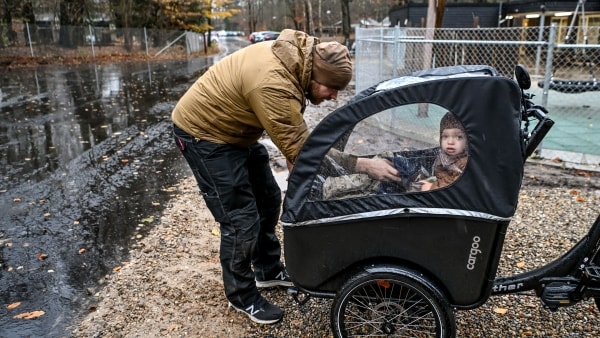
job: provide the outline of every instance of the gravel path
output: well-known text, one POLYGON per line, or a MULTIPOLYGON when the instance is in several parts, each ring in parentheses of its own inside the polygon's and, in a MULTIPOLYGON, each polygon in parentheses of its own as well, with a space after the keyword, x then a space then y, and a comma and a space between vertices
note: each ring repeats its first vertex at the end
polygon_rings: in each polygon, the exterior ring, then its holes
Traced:
MULTIPOLYGON (((281 322, 270 326, 251 323, 246 316, 228 308, 223 292, 218 255, 219 244, 218 225, 213 221, 197 191, 195 183, 191 177, 170 188, 173 196, 164 214, 148 232, 140 230, 140 239, 131 250, 130 260, 116 267, 113 273, 105 277, 98 289, 90 291, 90 311, 73 329, 73 337, 330 337, 329 314, 332 301, 324 299, 312 299, 304 305, 297 305, 284 290, 275 289, 263 291, 265 297, 282 307, 286 314, 281 322)), ((598 173, 590 173, 528 163, 518 209, 507 234, 499 269, 499 275, 510 275, 542 266, 565 252, 585 234, 600 212, 600 182, 598 173)), ((585 300, 574 306, 553 313, 543 308, 538 298, 529 293, 522 295, 498 296, 490 298, 484 305, 475 309, 456 311, 458 337, 600 337, 600 313, 592 300, 585 300)), ((330 111, 335 106, 323 106, 324 111, 330 111)))
MULTIPOLYGON (((270 327, 251 323, 245 316, 227 308, 223 294, 218 259, 218 238, 214 232, 219 226, 212 221, 197 193, 194 181, 190 178, 183 181, 177 186, 173 201, 155 228, 132 249, 130 261, 115 269, 115 273, 108 276, 100 289, 93 291, 91 310, 74 331, 74 337, 147 337, 156 336, 179 337, 330 337, 329 320, 331 300, 313 299, 303 306, 298 305, 282 290, 273 289, 264 292, 265 297, 281 306, 287 312, 283 321, 270 327)), ((578 190, 574 187, 549 187, 525 186, 520 196, 520 206, 512 224, 509 228, 498 273, 505 275, 516 273, 542 265, 564 252, 581 237, 599 214, 600 192, 592 189, 578 190)), ((456 312, 458 337, 600 337, 600 313, 591 299, 554 313, 544 310, 537 298, 530 295, 494 296, 478 309, 456 312)))

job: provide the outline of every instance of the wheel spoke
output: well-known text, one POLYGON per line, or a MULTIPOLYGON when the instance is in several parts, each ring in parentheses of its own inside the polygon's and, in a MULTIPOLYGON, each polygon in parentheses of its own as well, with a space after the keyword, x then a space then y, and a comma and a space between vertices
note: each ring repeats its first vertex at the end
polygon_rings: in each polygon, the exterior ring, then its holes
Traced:
POLYGON ((431 296, 420 288, 420 284, 415 285, 393 278, 368 279, 359 283, 346 294, 340 309, 340 327, 347 336, 358 337, 434 337, 438 334, 441 321, 439 306, 431 296))

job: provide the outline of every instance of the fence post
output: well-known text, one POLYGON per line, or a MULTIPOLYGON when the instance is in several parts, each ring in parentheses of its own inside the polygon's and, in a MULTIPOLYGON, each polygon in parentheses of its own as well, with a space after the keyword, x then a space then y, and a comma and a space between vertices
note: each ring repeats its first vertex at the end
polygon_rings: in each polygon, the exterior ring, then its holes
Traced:
POLYGON ((362 88, 360 85, 362 78, 361 74, 359 71, 361 68, 360 62, 362 61, 360 57, 357 57, 361 44, 361 40, 362 40, 360 27, 356 26, 354 33, 355 37, 354 46, 354 56, 353 65, 355 80, 355 93, 358 93, 362 88))
POLYGON ((27 31, 28 39, 30 50, 31 57, 34 57, 34 51, 33 53, 32 42, 29 27, 28 23, 26 21, 26 27, 27 31))
POLYGON ((174 44, 180 39, 183 37, 185 37, 187 33, 187 31, 185 31, 185 32, 171 42, 169 43, 162 49, 155 54, 155 56, 157 56, 169 48, 174 44))
POLYGON ((383 76, 383 68, 384 64, 383 60, 384 60, 385 47, 383 27, 380 27, 379 30, 380 51, 379 56, 379 69, 378 80, 382 82, 383 76))
POLYGON ((397 26, 394 26, 394 33, 393 54, 393 69, 392 73, 393 77, 397 77, 398 75, 399 61, 400 54, 399 56, 399 36, 400 34, 399 29, 400 31, 399 25, 395 25, 397 26))
MULTIPOLYGON (((545 25, 545 9, 542 9, 542 13, 540 17, 539 31, 538 36, 538 42, 542 42, 543 40, 543 33, 545 25)), ((539 65, 541 57, 542 47, 541 43, 537 48, 536 60, 535 65, 535 76, 539 75, 539 65)))
POLYGON ((95 48, 94 50, 95 35, 93 33, 92 26, 90 25, 88 25, 89 29, 89 37, 91 45, 92 53, 93 58, 95 59, 95 48))
POLYGON ((149 54, 148 50, 148 46, 147 31, 145 26, 144 29, 144 40, 146 53, 147 57, 149 54))
POLYGON ((545 71, 543 91, 542 100, 541 104, 545 107, 547 106, 548 97, 550 81, 551 81, 552 73, 553 54, 555 47, 555 42, 556 36, 557 26, 554 22, 550 27, 550 31, 547 52, 545 71))

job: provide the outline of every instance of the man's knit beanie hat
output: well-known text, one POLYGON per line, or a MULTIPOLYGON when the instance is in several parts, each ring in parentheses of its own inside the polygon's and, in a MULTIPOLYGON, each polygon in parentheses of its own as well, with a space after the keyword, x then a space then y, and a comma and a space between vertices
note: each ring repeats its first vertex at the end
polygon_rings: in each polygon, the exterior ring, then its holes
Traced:
POLYGON ((335 41, 323 42, 314 46, 312 54, 313 58, 312 79, 321 84, 333 89, 342 90, 348 85, 352 78, 352 64, 347 47, 335 41))

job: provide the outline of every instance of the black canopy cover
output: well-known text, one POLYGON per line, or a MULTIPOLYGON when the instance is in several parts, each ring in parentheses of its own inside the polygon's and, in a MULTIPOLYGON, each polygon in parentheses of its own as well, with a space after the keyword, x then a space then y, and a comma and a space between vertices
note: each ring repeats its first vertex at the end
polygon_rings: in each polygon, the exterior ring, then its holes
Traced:
POLYGON ((281 220, 286 227, 335 222, 351 215, 356 217, 382 210, 411 213, 417 210, 425 210, 429 213, 436 210, 451 210, 455 213, 501 219, 510 219, 515 211, 523 174, 524 152, 521 131, 521 116, 520 109, 521 91, 514 80, 498 75, 495 69, 488 66, 457 66, 436 68, 407 75, 379 83, 359 93, 345 105, 332 112, 316 126, 303 146, 289 179, 281 220), (466 131, 469 148, 469 161, 460 179, 452 185, 445 188, 424 192, 372 195, 345 199, 325 200, 316 200, 309 198, 311 187, 323 160, 328 150, 360 121, 374 114, 390 108, 417 103, 429 103, 438 105, 454 113, 462 123, 466 131))

